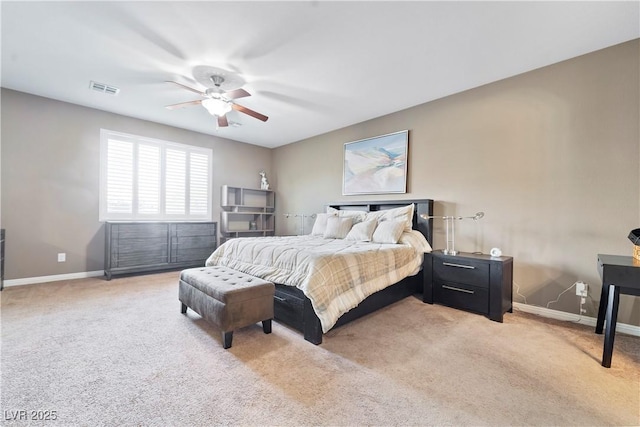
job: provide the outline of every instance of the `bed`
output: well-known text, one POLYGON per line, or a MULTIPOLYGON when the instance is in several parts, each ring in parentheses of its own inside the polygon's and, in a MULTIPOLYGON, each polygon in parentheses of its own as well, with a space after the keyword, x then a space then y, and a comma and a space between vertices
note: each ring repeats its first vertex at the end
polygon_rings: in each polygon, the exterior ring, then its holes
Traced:
POLYGON ((323 333, 421 291, 423 252, 429 251, 432 243, 432 220, 421 217, 433 215, 433 201, 429 199, 371 202, 333 203, 327 205, 328 215, 317 215, 329 220, 331 225, 317 234, 318 218, 311 234, 306 236, 283 236, 231 239, 219 247, 207 260, 206 265, 223 265, 273 282, 277 285, 274 300, 275 319, 302 332, 306 340, 315 344, 321 344, 323 333), (341 221, 348 221, 351 230, 352 218, 354 224, 353 231, 362 230, 369 224, 375 223, 375 242, 368 242, 343 235, 333 238, 336 230, 333 226, 341 221), (392 225, 397 231, 398 225, 404 229, 398 245, 377 233, 392 225))

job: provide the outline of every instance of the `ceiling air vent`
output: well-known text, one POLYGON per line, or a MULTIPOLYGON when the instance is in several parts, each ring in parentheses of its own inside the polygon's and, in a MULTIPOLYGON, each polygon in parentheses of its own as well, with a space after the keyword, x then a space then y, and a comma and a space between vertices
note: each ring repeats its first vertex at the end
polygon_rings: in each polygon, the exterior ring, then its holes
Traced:
POLYGON ((104 93, 112 95, 116 95, 119 93, 120 89, 113 86, 110 86, 105 84, 92 81, 91 80, 89 89, 104 93))

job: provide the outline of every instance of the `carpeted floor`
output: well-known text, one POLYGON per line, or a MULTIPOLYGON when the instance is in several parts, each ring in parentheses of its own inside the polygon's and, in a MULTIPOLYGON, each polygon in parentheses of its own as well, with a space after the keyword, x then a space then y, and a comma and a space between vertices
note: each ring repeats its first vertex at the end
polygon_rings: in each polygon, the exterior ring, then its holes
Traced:
POLYGON ((362 319, 329 332, 319 347, 304 341, 300 333, 274 322, 272 335, 264 335, 260 323, 236 332, 231 350, 223 350, 219 331, 191 312, 180 314, 177 292, 178 272, 113 279, 88 279, 8 288, 0 293, 2 313, 1 382, 2 425, 113 426, 302 425, 483 425, 600 426, 640 424, 640 338, 617 334, 611 370, 601 367, 602 337, 586 326, 546 319, 519 312, 506 315, 504 323, 492 322, 484 317, 441 306, 424 304, 413 296, 362 319), (55 411, 56 421, 32 421, 32 416, 48 415, 45 411, 55 411))

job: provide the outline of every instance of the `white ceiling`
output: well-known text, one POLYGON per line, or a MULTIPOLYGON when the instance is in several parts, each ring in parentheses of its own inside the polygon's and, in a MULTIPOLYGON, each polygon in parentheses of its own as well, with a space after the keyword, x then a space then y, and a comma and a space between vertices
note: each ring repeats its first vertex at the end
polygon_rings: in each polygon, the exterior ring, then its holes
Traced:
POLYGON ((286 2, 179 2, 1 2, 2 87, 266 147, 276 147, 334 130, 603 48, 640 37, 639 1, 615 2, 334 2, 312 1, 286 2), (198 95, 165 82, 172 79, 203 90, 193 79, 192 70, 197 65, 207 65, 238 72, 248 83, 243 87, 253 95, 236 102, 270 117, 266 123, 234 111, 227 117, 243 126, 216 129, 216 120, 199 105, 171 111, 165 105, 197 99, 198 95), (91 80, 121 88, 119 95, 111 96, 88 90, 91 80))

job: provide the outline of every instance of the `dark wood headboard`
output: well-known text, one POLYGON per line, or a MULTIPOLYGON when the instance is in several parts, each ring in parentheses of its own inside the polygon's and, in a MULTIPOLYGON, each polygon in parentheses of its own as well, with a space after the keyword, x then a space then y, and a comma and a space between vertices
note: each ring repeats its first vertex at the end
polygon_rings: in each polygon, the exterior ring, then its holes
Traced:
POLYGON ((431 246, 433 246, 433 219, 425 219, 420 216, 423 214, 427 216, 433 216, 433 199, 418 199, 416 200, 404 200, 382 201, 343 202, 330 203, 326 206, 341 210, 348 210, 363 211, 367 212, 374 211, 386 210, 405 206, 409 204, 414 204, 413 228, 421 232, 425 237, 431 246))

